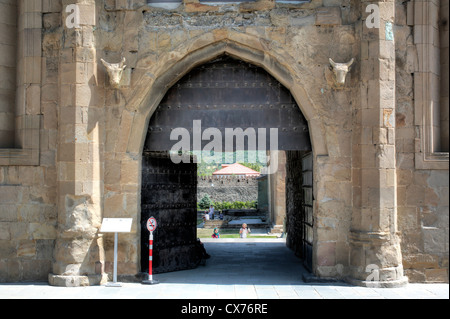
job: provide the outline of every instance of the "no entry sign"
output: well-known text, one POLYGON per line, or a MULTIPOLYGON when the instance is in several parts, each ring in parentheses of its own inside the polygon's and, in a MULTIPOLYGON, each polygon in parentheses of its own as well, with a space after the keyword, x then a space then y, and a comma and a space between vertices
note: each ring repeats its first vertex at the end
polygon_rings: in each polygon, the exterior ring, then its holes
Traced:
POLYGON ((156 229, 157 225, 157 222, 155 218, 154 217, 150 217, 147 222, 147 229, 151 232, 152 232, 156 229))

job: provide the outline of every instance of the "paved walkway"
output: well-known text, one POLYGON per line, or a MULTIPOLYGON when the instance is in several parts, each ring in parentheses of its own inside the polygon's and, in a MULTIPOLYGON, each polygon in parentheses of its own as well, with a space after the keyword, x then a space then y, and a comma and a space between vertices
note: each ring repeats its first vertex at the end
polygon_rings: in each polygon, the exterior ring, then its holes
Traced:
POLYGON ((279 239, 267 240, 236 240, 232 243, 228 240, 205 240, 205 247, 211 256, 208 260, 206 266, 201 266, 196 269, 155 275, 154 278, 161 282, 157 285, 143 285, 139 283, 125 283, 119 288, 99 286, 74 288, 53 287, 43 283, 0 284, 0 299, 38 298, 59 299, 73 298, 80 299, 90 298, 103 299, 142 299, 298 299, 364 299, 368 298, 387 299, 449 299, 449 284, 410 284, 402 288, 371 288, 357 287, 342 283, 313 284, 303 282, 302 275, 305 271, 300 262, 285 245, 284 241, 279 239))

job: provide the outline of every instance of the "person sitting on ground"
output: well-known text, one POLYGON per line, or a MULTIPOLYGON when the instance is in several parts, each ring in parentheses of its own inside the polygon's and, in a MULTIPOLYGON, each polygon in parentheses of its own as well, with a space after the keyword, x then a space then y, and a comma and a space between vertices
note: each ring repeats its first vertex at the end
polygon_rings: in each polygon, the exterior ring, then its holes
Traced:
POLYGON ((212 235, 212 238, 220 238, 220 234, 218 229, 216 228, 214 228, 214 231, 212 235))
POLYGON ((247 234, 251 233, 250 228, 248 228, 246 223, 244 223, 243 222, 242 227, 239 232, 240 236, 240 238, 247 238, 247 234))

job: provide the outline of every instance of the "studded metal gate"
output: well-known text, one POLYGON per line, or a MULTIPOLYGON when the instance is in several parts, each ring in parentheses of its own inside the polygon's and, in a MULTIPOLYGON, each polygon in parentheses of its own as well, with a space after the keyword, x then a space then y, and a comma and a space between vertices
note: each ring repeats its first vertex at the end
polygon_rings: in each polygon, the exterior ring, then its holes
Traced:
POLYGON ((148 231, 146 227, 146 221, 152 216, 156 218, 158 226, 154 233, 153 262, 153 273, 159 273, 193 268, 197 266, 200 261, 198 251, 196 247, 196 232, 197 168, 195 163, 189 163, 173 164, 167 152, 144 152, 143 156, 142 169, 141 214, 141 272, 148 272, 148 258, 149 252, 148 231))
POLYGON ((314 223, 313 214, 313 157, 311 152, 302 157, 302 203, 301 212, 302 216, 301 220, 302 234, 302 257, 306 268, 310 271, 312 271, 312 259, 313 253, 312 249, 313 245, 313 227, 314 223))
POLYGON ((313 229, 314 225, 313 210, 313 156, 311 152, 288 151, 286 154, 286 216, 287 246, 293 250, 295 254, 301 258, 306 268, 312 272, 313 254, 313 229))
MULTIPOLYGON (((210 141, 209 136, 204 136, 203 131, 209 127, 221 132, 223 149, 225 145, 226 129, 255 129, 256 134, 261 129, 266 129, 265 144, 265 149, 269 149, 269 132, 272 127, 278 129, 278 150, 289 150, 310 151, 311 147, 308 124, 296 102, 289 91, 274 78, 263 69, 245 62, 223 56, 211 62, 195 68, 185 76, 168 91, 151 118, 149 125, 149 132, 145 144, 146 149, 157 151, 166 151, 171 149, 176 142, 170 139, 171 132, 177 128, 188 129, 192 139, 196 138, 193 121, 201 121, 201 143, 191 142, 191 150, 202 150, 210 141)), ((244 149, 240 149, 238 143, 234 143, 233 150, 248 150, 246 138, 244 145, 244 149)), ((258 134, 258 149, 261 141, 258 134)))

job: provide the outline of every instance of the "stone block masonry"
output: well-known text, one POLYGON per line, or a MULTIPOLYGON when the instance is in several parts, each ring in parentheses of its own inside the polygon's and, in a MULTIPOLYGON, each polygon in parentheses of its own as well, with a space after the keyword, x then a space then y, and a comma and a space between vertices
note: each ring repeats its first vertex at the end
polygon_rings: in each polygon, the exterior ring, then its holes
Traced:
POLYGON ((231 202, 240 201, 244 202, 251 201, 258 201, 258 182, 256 178, 250 177, 248 178, 231 176, 224 178, 219 178, 211 176, 211 177, 198 177, 197 194, 197 198, 199 202, 206 194, 215 202, 231 202))
MULTIPOLYGON (((438 84, 448 82, 446 54, 449 44, 442 40, 448 32, 447 17, 442 13, 449 1, 401 0, 376 1, 314 0, 293 4, 270 1, 209 5, 186 0, 176 9, 155 9, 144 0, 2 0, 0 4, 0 282, 47 280, 53 285, 78 286, 103 283, 112 271, 113 238, 98 232, 102 217, 133 217, 132 232, 121 237, 118 265, 119 275, 134 276, 140 272, 141 157, 149 120, 169 88, 192 69, 225 54, 263 68, 291 93, 307 121, 313 152, 313 198, 312 271, 317 277, 345 279, 363 285, 394 286, 405 282, 405 275, 412 282, 448 282, 448 218, 449 206, 448 151, 441 147, 448 136, 448 114, 442 106, 448 105, 448 86, 438 84), (119 88, 111 87, 101 59, 117 64, 124 56, 128 64, 119 88), (335 85, 329 58, 337 62, 355 61, 342 86, 335 85), (379 9, 379 28, 368 28, 365 22, 371 13, 365 10, 370 5, 379 9), (81 15, 76 27, 65 23, 72 12, 65 10, 71 5, 77 6, 81 15), (378 280, 367 280, 371 274, 366 269, 378 269, 378 280)), ((273 178, 268 188, 282 191, 283 179, 281 175, 273 178)), ((285 191, 288 198, 300 198, 294 188, 285 191)))

